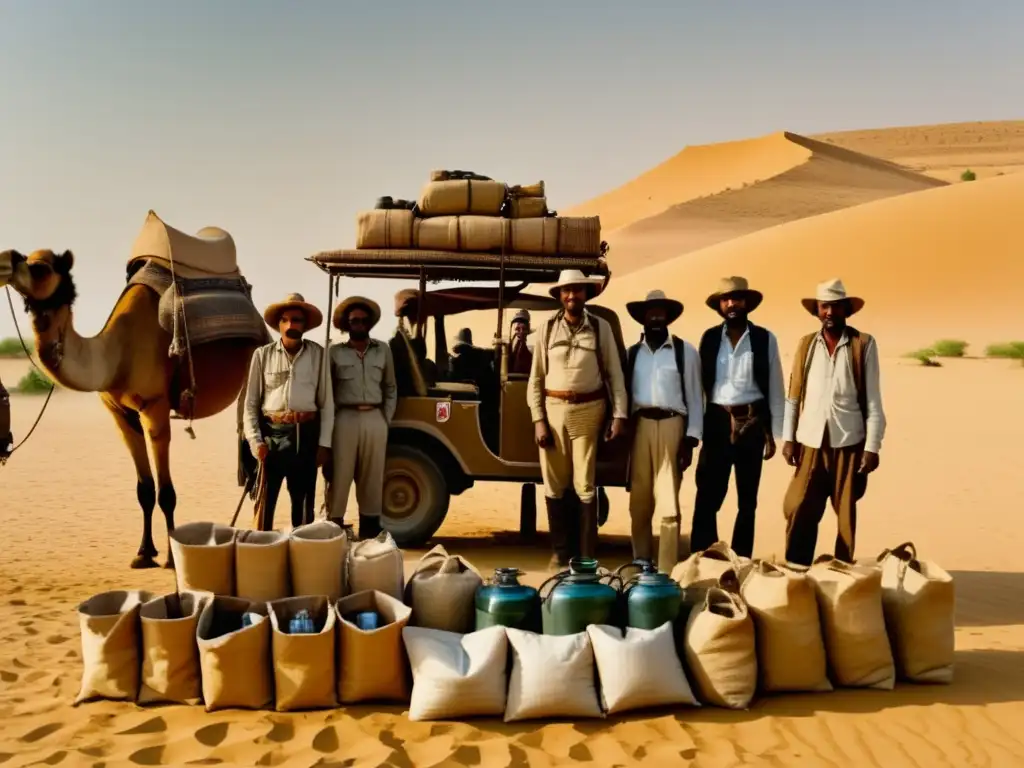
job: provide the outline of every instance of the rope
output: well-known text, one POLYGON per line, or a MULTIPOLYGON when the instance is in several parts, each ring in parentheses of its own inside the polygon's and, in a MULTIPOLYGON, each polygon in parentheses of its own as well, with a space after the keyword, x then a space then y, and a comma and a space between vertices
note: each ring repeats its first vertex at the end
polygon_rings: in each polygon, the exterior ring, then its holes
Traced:
MULTIPOLYGON (((55 389, 55 383, 51 380, 50 389, 33 425, 23 439, 7 454, 0 457, 0 466, 4 466, 12 454, 23 446, 31 436, 40 422, 55 389)), ((10 287, 6 286, 7 299, 18 338, 23 350, 28 358, 31 364, 37 371, 48 379, 49 377, 35 362, 22 335, 11 295, 10 287)))
MULTIPOLYGON (((173 251, 169 251, 169 264, 171 273, 172 285, 170 290, 174 290, 181 309, 181 322, 183 327, 185 342, 185 351, 187 355, 190 379, 190 387, 180 395, 181 399, 190 401, 188 424, 185 431, 193 439, 197 438, 192 427, 193 422, 194 406, 196 395, 196 385, 193 358, 191 351, 190 339, 187 326, 187 318, 184 300, 184 287, 178 283, 175 270, 173 251)), ((180 355, 180 339, 177 334, 178 320, 177 308, 174 308, 174 332, 171 346, 168 352, 169 356, 180 355)))
POLYGON ((259 463, 256 481, 256 494, 255 499, 253 528, 256 530, 264 530, 266 507, 267 482, 266 473, 265 460, 260 460, 259 463))

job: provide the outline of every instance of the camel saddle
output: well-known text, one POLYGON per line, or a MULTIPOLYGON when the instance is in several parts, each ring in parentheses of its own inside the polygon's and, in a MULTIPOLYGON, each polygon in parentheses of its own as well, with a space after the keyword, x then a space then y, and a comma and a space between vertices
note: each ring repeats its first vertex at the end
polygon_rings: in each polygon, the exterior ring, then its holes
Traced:
POLYGON ((150 210, 142 229, 133 245, 128 264, 129 272, 133 271, 133 265, 143 262, 156 262, 170 271, 176 277, 193 278, 240 277, 234 240, 228 232, 218 227, 205 227, 193 235, 188 235, 163 222, 154 211, 150 210))

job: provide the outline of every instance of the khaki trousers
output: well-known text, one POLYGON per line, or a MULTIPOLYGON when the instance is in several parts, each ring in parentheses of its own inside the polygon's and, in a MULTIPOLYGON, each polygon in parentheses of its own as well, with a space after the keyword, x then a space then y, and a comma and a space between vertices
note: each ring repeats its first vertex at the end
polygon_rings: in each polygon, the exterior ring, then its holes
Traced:
POLYGON ((834 557, 847 562, 853 562, 855 543, 857 504, 866 491, 867 476, 857 473, 863 450, 863 444, 839 448, 829 447, 827 432, 820 450, 801 446, 800 462, 790 483, 784 501, 784 512, 787 522, 787 536, 786 557, 789 562, 809 566, 813 562, 819 526, 829 500, 838 517, 838 527, 834 557))
POLYGON ((602 400, 579 404, 571 404, 548 397, 546 404, 547 421, 552 436, 553 446, 540 450, 540 464, 546 498, 561 499, 571 485, 581 502, 586 503, 594 500, 597 449, 605 419, 606 403, 602 400))
POLYGON ((388 424, 380 409, 365 411, 349 409, 339 409, 336 415, 332 439, 333 471, 331 486, 330 517, 337 522, 344 519, 351 486, 354 479, 359 514, 363 516, 380 517, 382 510, 382 492, 388 432, 388 424))
POLYGON ((682 476, 679 470, 678 455, 680 444, 684 437, 685 422, 682 416, 660 419, 636 418, 630 468, 630 496, 631 538, 634 558, 654 559, 652 520, 656 515, 660 523, 667 519, 678 523, 680 515, 679 495, 682 476))

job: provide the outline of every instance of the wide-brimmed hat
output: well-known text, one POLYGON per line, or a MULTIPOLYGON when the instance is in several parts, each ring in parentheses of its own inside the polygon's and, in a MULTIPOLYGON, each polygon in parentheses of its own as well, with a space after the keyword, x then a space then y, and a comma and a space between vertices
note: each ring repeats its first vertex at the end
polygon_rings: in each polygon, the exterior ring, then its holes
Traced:
POLYGON ((559 298, 561 289, 568 286, 575 285, 579 285, 585 287, 588 293, 588 298, 594 298, 603 291, 605 282, 603 278, 595 278, 584 275, 582 271, 574 269, 560 271, 558 282, 549 289, 549 294, 554 298, 559 298))
POLYGON ((381 313, 380 306, 369 298, 358 296, 351 296, 340 302, 333 312, 332 319, 333 326, 344 333, 349 331, 347 316, 350 310, 357 307, 364 309, 370 315, 366 330, 370 330, 380 321, 381 313))
POLYGON ((271 304, 264 311, 263 318, 270 327, 277 331, 281 316, 286 310, 293 309, 301 310, 306 315, 306 330, 313 330, 323 322, 323 315, 317 307, 305 301, 303 296, 298 293, 291 293, 282 301, 271 304))
POLYGON ((655 289, 649 292, 644 301, 636 301, 627 303, 626 308, 631 317, 640 324, 644 324, 647 310, 655 306, 663 306, 666 311, 666 324, 671 324, 680 317, 684 310, 683 304, 676 300, 668 298, 663 291, 655 289))
POLYGON ((510 327, 518 323, 524 323, 527 327, 527 335, 534 333, 535 329, 531 328, 531 317, 529 311, 524 309, 521 309, 515 313, 510 322, 510 327))
POLYGON ((821 283, 817 286, 815 297, 802 299, 801 304, 813 315, 818 316, 818 302, 829 303, 847 301, 850 305, 850 315, 854 314, 862 309, 865 303, 862 298, 848 295, 841 279, 835 278, 821 283))
POLYGON ((736 276, 729 276, 721 279, 715 292, 709 295, 706 301, 707 306, 716 312, 721 314, 720 301, 723 297, 731 295, 740 295, 745 297, 747 302, 747 312, 752 312, 759 306, 763 299, 763 293, 749 288, 747 278, 736 276))

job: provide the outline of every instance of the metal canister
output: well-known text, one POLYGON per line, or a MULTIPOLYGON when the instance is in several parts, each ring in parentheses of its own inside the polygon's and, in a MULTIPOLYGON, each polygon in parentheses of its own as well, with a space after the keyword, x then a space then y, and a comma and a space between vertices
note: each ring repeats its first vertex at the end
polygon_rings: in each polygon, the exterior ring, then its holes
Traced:
POLYGON ((617 581, 621 584, 619 577, 606 571, 602 573, 597 560, 589 558, 575 558, 570 561, 569 569, 549 579, 542 587, 542 628, 545 635, 565 635, 583 632, 590 625, 606 625, 615 623, 615 611, 620 590, 605 581, 617 581), (553 584, 547 595, 543 594, 544 585, 553 584))
POLYGON ((538 631, 540 627, 539 612, 540 601, 538 591, 532 587, 520 584, 518 579, 523 573, 515 568, 497 568, 489 582, 478 587, 475 597, 475 626, 477 630, 492 626, 505 626, 530 631, 538 631))

